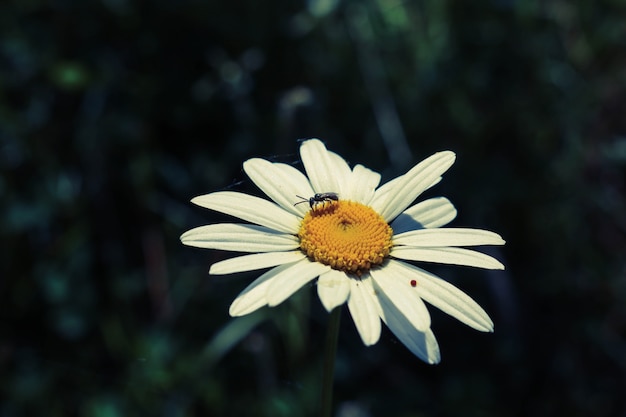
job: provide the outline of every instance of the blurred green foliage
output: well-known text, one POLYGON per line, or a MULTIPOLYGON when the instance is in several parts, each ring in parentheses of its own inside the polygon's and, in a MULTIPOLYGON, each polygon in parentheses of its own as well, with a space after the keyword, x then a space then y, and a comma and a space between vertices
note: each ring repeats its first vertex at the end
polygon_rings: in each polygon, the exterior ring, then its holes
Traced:
POLYGON ((321 350, 327 316, 310 287, 279 307, 238 319, 228 318, 228 304, 255 274, 224 278, 207 276, 208 265, 229 254, 183 247, 177 237, 188 228, 227 218, 191 206, 190 197, 225 188, 257 193, 240 169, 242 161, 254 155, 297 164, 297 138, 319 137, 350 161, 362 163, 392 178, 435 150, 450 149, 458 153, 457 163, 430 195, 446 194, 460 210, 456 224, 501 232, 508 244, 493 254, 508 266, 503 274, 437 265, 429 268, 473 295, 495 319, 494 335, 478 334, 433 309, 434 328, 443 352, 443 363, 433 367, 419 362, 386 330, 377 346, 363 347, 347 313, 341 323, 335 396, 338 416, 623 416, 626 409, 623 388, 626 384, 626 4, 621 0, 502 0, 463 2, 444 0, 366 0, 253 1, 7 0, 0 5, 0 234, 0 416, 315 416, 319 392, 321 350))

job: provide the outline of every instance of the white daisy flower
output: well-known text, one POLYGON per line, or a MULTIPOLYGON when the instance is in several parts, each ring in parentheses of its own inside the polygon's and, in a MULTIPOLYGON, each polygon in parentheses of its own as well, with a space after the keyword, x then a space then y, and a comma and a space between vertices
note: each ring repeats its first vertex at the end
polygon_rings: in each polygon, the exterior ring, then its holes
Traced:
POLYGON ((321 302, 328 311, 346 303, 364 345, 374 345, 381 335, 381 319, 403 344, 422 360, 431 364, 440 362, 439 346, 430 328, 431 322, 424 300, 478 331, 493 332, 493 323, 484 310, 467 295, 446 281, 410 263, 416 261, 463 265, 489 269, 505 269, 499 261, 485 254, 461 247, 485 245, 504 245, 504 241, 498 234, 484 230, 464 228, 440 228, 456 218, 456 208, 444 197, 433 198, 411 205, 422 192, 436 184, 455 161, 455 154, 449 151, 439 152, 426 159, 401 176, 379 187, 381 175, 359 164, 351 169, 343 158, 327 149, 321 141, 313 139, 302 142, 300 153, 307 176, 290 165, 254 158, 243 163, 244 172, 272 201, 237 192, 221 191, 197 197, 191 201, 197 205, 234 216, 250 223, 213 224, 192 229, 180 236, 183 244, 204 248, 251 253, 214 263, 208 273, 218 275, 270 268, 241 292, 230 306, 230 316, 243 316, 264 307, 278 305, 304 286, 317 278, 317 291, 321 302))

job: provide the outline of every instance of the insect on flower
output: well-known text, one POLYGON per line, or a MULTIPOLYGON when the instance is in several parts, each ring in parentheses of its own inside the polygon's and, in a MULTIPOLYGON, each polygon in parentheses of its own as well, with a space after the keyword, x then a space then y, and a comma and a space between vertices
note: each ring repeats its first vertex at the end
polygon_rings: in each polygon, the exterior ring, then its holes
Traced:
POLYGON ((294 206, 302 203, 309 202, 311 209, 318 204, 327 202, 338 201, 338 194, 334 192, 328 192, 324 193, 317 193, 313 196, 308 199, 298 195, 295 195, 303 200, 302 201, 295 203, 294 206))

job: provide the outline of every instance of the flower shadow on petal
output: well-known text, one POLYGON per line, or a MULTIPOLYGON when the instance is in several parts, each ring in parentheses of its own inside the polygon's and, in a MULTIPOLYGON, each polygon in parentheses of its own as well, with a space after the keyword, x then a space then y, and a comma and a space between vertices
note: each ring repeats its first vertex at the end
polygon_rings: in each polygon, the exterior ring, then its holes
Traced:
MULTIPOLYGON (((418 221, 413 217, 405 213, 402 213, 396 217, 393 221, 392 227, 397 225, 401 225, 402 231, 417 230, 423 229, 425 228, 424 224, 423 224, 418 221)), ((394 227, 394 234, 398 234, 397 230, 396 232, 397 227, 394 227)))

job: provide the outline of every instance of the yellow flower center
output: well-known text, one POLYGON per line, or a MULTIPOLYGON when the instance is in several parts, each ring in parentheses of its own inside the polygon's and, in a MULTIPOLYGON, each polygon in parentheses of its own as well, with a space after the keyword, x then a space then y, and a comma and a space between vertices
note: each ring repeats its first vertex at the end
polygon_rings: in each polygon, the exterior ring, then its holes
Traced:
POLYGON ((379 214, 369 207, 356 202, 340 200, 315 205, 305 216, 301 224, 298 234, 301 249, 310 258, 316 261, 330 266, 335 269, 360 276, 364 272, 368 271, 372 266, 380 265, 389 254, 392 244, 392 229, 379 214))

